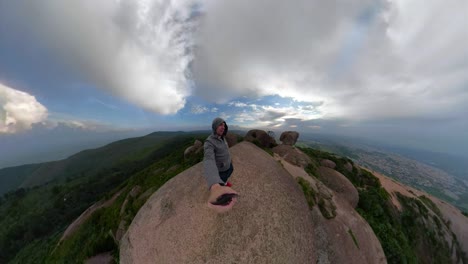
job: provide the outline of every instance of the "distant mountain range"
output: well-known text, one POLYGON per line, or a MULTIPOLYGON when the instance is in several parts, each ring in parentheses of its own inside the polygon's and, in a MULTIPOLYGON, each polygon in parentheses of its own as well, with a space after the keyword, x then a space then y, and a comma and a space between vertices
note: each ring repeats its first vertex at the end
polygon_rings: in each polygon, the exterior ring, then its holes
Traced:
POLYGON ((188 133, 182 132, 156 132, 142 137, 130 138, 114 142, 99 148, 85 150, 71 156, 63 160, 17 166, 0 169, 0 195, 18 188, 29 188, 45 184, 51 182, 62 182, 76 178, 93 175, 99 172, 107 170, 116 166, 124 167, 133 162, 140 161, 154 151, 176 137, 181 136, 188 133))
POLYGON ((32 130, 15 134, 4 134, 0 135, 0 168, 4 168, 26 164, 45 162, 64 159, 80 151, 88 149, 100 147, 115 141, 123 139, 145 135, 154 132, 149 130, 139 131, 135 130, 115 131, 96 131, 70 127, 64 124, 60 124, 52 129, 46 127, 42 125, 34 125, 32 130))

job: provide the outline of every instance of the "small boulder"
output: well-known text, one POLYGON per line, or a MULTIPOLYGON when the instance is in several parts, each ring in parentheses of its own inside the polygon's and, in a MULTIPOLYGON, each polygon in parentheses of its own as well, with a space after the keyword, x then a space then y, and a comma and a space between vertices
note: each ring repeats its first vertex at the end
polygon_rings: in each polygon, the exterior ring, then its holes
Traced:
POLYGON ((343 199, 349 202, 350 205, 355 209, 359 201, 359 195, 357 190, 354 186, 344 175, 337 171, 327 167, 321 166, 318 169, 319 178, 321 182, 334 191, 343 199))
POLYGON ((316 183, 317 191, 318 189, 317 202, 318 206, 323 217, 327 219, 331 219, 335 217, 337 213, 336 212, 337 207, 336 206, 333 200, 333 196, 332 191, 328 188, 322 183, 318 181, 316 183))
POLYGON ((126 231, 126 221, 122 219, 120 222, 115 234, 115 238, 116 242, 120 243, 120 241, 125 233, 126 231))
POLYGON ((280 141, 285 145, 291 145, 291 146, 295 144, 296 143, 299 136, 299 133, 295 131, 286 131, 282 133, 280 137, 280 141))
POLYGON ((137 197, 137 196, 141 191, 142 187, 141 189, 141 186, 137 185, 133 187, 130 192, 129 195, 133 198, 137 197))
POLYGON ((284 144, 276 146, 272 149, 274 153, 278 154, 279 156, 283 158, 290 163, 297 166, 304 168, 308 165, 311 161, 310 157, 305 154, 301 151, 289 145, 282 145, 284 144))
POLYGON ((333 191, 330 189, 325 185, 322 182, 318 181, 316 182, 317 192, 319 193, 319 197, 323 198, 327 200, 331 200, 333 197, 333 191))
POLYGON ((327 167, 333 169, 335 169, 336 165, 336 163, 332 161, 327 159, 322 159, 324 160, 320 160, 322 161, 320 162, 322 166, 327 167))
POLYGON ((347 162, 344 166, 344 167, 348 172, 352 172, 353 168, 353 165, 349 162, 347 162))
POLYGON ((195 140, 194 145, 191 146, 187 148, 184 152, 184 158, 186 159, 193 155, 200 153, 203 149, 203 143, 199 140, 195 140))
POLYGON ((261 147, 268 148, 272 148, 276 146, 277 146, 277 144, 274 138, 267 134, 268 133, 263 130, 259 130, 255 129, 247 132, 246 136, 245 136, 244 140, 247 141, 251 142, 255 144, 258 143, 261 147))
POLYGON ((194 145, 193 146, 198 149, 202 147, 203 145, 203 143, 199 140, 195 140, 194 145))

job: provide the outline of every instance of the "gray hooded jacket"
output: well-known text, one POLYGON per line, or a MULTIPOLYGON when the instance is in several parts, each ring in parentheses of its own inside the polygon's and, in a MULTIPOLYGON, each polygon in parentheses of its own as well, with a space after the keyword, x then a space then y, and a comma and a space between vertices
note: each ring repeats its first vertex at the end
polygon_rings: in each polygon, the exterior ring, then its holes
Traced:
POLYGON ((212 123, 212 134, 205 140, 204 147, 204 174, 209 188, 214 184, 219 183, 224 183, 219 176, 219 172, 227 171, 230 167, 231 162, 231 158, 228 145, 225 139, 225 136, 228 130, 228 128, 224 120, 220 118, 215 118, 212 123), (216 128, 223 123, 225 124, 225 128, 224 132, 222 136, 218 136, 216 133, 216 128))

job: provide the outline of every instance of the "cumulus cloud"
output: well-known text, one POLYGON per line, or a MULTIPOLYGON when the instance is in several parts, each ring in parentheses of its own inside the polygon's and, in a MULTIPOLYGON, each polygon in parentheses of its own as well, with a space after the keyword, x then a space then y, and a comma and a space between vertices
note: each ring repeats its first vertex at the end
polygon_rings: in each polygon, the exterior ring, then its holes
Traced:
MULTIPOLYGON (((279 98, 281 102, 274 103, 271 97, 270 100, 254 100, 256 103, 235 101, 230 102, 226 104, 232 108, 228 110, 234 115, 235 124, 245 127, 259 127, 267 129, 274 128, 278 128, 283 126, 287 126, 288 120, 297 120, 298 123, 303 122, 305 127, 308 124, 304 121, 320 118, 321 114, 320 110, 321 104, 312 104, 296 101, 291 98, 279 98)), ((290 124, 295 126, 297 124, 290 124)))
POLYGON ((342 0, 327 1, 299 0, 292 3, 281 1, 257 1, 240 0, 236 1, 208 1, 197 38, 198 48, 194 63, 194 74, 197 84, 197 92, 206 98, 220 102, 241 96, 261 96, 275 94, 292 97, 298 100, 312 102, 323 102, 322 117, 359 119, 406 118, 455 115, 462 118, 466 112, 468 74, 467 51, 468 33, 464 26, 468 8, 468 3, 462 0, 438 1, 407 1, 399 0, 379 1, 363 0, 350 2, 342 0))
POLYGON ((0 83, 0 134, 5 133, 13 133, 25 130, 31 129, 32 124, 41 122, 46 120, 48 113, 47 108, 37 101, 35 97, 27 93, 11 88, 0 83))
POLYGON ((192 105, 190 112, 193 114, 202 114, 208 112, 209 110, 208 108, 202 105, 192 105))
POLYGON ((8 14, 10 25, 23 29, 57 54, 61 55, 65 63, 76 69, 88 81, 94 85, 144 108, 162 114, 173 114, 184 106, 186 97, 190 94, 190 84, 188 66, 192 60, 192 51, 193 41, 191 36, 192 30, 196 24, 194 1, 188 0, 167 1, 163 0, 145 1, 64 1, 56 0, 34 1, 21 0, 2 3, 3 13, 8 14))
POLYGON ((183 108, 189 96, 198 96, 210 102, 223 103, 242 97, 256 98, 275 94, 321 105, 320 110, 305 118, 341 118, 370 120, 427 117, 464 117, 467 113, 465 103, 468 99, 466 87, 468 80, 468 32, 465 28, 468 6, 468 2, 461 0, 436 1, 372 0, 345 1, 296 0, 293 4, 278 0, 239 0, 233 1, 201 0, 75 1, 45 0, 41 1, 19 0, 2 3, 2 14, 8 14, 10 26, 22 28, 63 57, 66 62, 78 70, 89 82, 146 109, 162 114, 172 114, 183 108))

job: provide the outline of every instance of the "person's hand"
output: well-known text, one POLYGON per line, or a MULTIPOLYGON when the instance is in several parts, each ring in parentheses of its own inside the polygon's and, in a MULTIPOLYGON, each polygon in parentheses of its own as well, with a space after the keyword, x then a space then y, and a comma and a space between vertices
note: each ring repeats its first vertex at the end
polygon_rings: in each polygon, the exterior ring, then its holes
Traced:
POLYGON ((231 201, 226 205, 215 205, 211 203, 214 202, 218 199, 217 198, 224 194, 236 194, 238 193, 231 188, 226 186, 222 186, 218 184, 213 184, 210 189, 210 193, 207 204, 208 204, 208 207, 213 209, 217 212, 219 213, 223 213, 229 211, 233 207, 237 200, 237 198, 233 197, 231 201))

